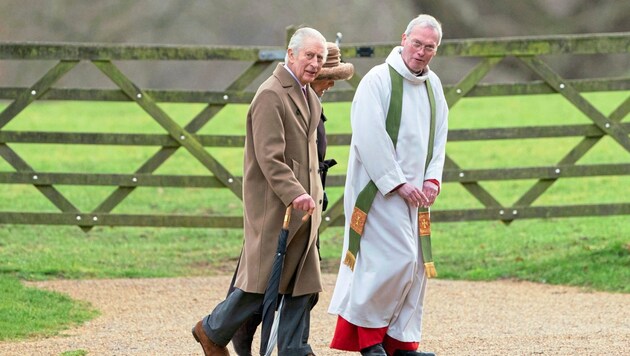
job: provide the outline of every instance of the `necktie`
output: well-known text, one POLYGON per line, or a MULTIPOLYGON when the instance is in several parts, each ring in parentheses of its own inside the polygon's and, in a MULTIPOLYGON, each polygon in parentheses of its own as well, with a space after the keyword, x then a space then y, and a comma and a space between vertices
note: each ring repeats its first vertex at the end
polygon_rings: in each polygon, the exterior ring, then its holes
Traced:
POLYGON ((308 98, 307 91, 306 87, 302 87, 302 91, 304 95, 307 106, 308 108, 308 98))

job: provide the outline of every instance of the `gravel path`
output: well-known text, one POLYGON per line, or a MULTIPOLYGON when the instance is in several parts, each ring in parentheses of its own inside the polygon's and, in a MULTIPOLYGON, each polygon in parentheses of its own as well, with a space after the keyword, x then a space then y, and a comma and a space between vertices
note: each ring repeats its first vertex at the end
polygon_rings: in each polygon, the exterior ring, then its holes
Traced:
MULTIPOLYGON (((436 279, 430 282, 425 308, 422 349, 433 351, 440 355, 630 355, 630 294, 616 294, 582 291, 576 288, 513 281, 481 282, 449 281, 436 279)), ((73 298, 88 301, 103 313, 99 318, 52 338, 0 343, 0 355, 58 355, 64 351, 87 350, 90 355, 202 355, 201 349, 190 334, 190 327, 222 300, 230 280, 229 276, 203 278, 88 280, 68 280, 27 283, 41 288, 66 293, 73 298)), ((351 354, 331 350, 327 346, 335 326, 335 317, 327 314, 326 310, 336 275, 324 274, 325 290, 313 314, 311 343, 318 356, 351 354)))

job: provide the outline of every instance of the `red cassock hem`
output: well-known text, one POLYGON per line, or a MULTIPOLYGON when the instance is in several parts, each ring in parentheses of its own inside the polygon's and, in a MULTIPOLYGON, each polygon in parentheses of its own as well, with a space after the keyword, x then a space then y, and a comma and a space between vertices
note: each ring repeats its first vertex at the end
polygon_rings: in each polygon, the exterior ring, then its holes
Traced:
POLYGON ((336 327, 330 346, 331 348, 346 351, 353 351, 357 352, 367 347, 382 343, 386 351, 389 355, 393 354, 395 350, 417 350, 420 342, 403 342, 386 335, 388 327, 376 328, 368 328, 355 325, 349 322, 342 317, 338 316, 336 327))

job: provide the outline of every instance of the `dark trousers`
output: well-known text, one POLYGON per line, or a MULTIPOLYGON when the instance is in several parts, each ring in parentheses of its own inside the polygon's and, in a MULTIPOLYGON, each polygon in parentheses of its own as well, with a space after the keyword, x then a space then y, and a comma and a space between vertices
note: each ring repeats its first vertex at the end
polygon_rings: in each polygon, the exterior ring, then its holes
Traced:
MULTIPOLYGON (((204 330, 210 339, 218 345, 226 346, 240 327, 260 310, 264 295, 245 292, 239 289, 234 289, 225 300, 217 305, 211 314, 205 317, 202 322, 204 330)), ((284 304, 280 314, 280 321, 278 327, 278 354, 284 356, 304 356, 313 352, 308 340, 310 329, 310 311, 317 298, 317 293, 295 297, 288 295, 284 295, 284 304)))

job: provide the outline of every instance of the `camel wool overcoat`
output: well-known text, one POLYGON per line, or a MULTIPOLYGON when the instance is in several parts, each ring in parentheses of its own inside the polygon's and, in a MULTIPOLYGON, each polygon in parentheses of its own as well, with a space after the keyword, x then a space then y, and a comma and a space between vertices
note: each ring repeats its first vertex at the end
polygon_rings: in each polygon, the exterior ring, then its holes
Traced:
POLYGON ((321 221, 323 190, 319 174, 316 133, 322 110, 321 105, 314 91, 308 86, 308 103, 297 81, 283 64, 279 64, 272 74, 258 89, 250 106, 247 118, 243 181, 244 229, 244 245, 235 282, 235 287, 251 293, 264 293, 271 271, 286 208, 298 196, 308 193, 316 203, 316 208, 311 218, 303 223, 301 219, 305 212, 294 210, 291 219, 286 255, 280 282, 279 293, 290 293, 296 296, 322 292, 319 256, 316 244, 318 227, 321 221))

